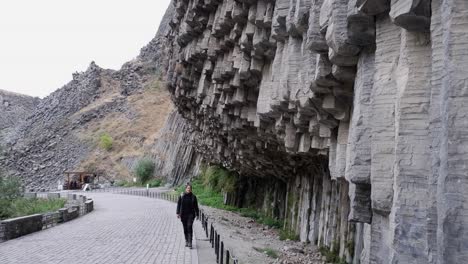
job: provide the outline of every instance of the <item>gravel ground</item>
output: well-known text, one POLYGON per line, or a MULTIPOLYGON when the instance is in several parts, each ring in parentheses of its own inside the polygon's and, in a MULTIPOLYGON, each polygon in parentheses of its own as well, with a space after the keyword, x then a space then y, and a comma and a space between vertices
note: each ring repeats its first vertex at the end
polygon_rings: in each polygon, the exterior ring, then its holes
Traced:
POLYGON ((203 210, 210 218, 209 222, 212 222, 225 244, 243 264, 251 263, 252 264, 322 264, 326 263, 318 251, 317 247, 309 244, 289 240, 283 241, 279 240, 279 231, 257 223, 253 220, 228 211, 202 206, 203 210), (265 253, 264 249, 272 249, 278 254, 278 259, 269 256, 265 253))

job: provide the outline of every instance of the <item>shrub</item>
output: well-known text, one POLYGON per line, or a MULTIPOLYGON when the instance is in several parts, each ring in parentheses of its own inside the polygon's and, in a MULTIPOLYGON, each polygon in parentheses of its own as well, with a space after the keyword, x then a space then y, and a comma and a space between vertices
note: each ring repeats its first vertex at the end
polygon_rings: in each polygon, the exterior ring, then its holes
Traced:
POLYGON ((320 253, 325 257, 327 262, 329 263, 338 264, 346 264, 347 262, 343 259, 339 257, 339 242, 334 241, 333 244, 334 244, 334 248, 332 251, 328 246, 324 246, 322 245, 319 249, 320 253))
POLYGON ((241 216, 246 217, 252 218, 256 220, 260 218, 261 217, 259 213, 254 209, 250 208, 240 208, 239 211, 241 216))
POLYGON ((17 198, 21 196, 21 183, 19 179, 15 177, 5 177, 1 175, 0 176, 0 199, 8 200, 10 201, 17 198))
POLYGON ((131 181, 127 182, 124 182, 126 183, 122 186, 125 187, 133 187, 138 186, 138 183, 131 181))
POLYGON ((116 184, 116 186, 121 187, 122 187, 128 184, 128 181, 124 180, 120 180, 122 181, 118 181, 116 184))
POLYGON ((263 248, 253 247, 253 249, 259 252, 263 253, 272 258, 276 259, 278 258, 278 254, 276 250, 269 248, 263 248))
POLYGON ((282 227, 283 225, 282 221, 269 217, 262 217, 262 219, 261 223, 263 223, 263 224, 273 228, 277 228, 278 229, 282 227))
POLYGON ((162 182, 162 180, 160 179, 153 179, 148 182, 150 188, 159 187, 161 186, 162 182))
POLYGON ((147 158, 146 158, 139 160, 139 161, 135 169, 135 173, 140 183, 145 184, 150 179, 153 174, 155 167, 154 162, 147 158))
POLYGON ((19 179, 11 177, 6 177, 0 174, 0 219, 9 218, 12 214, 11 202, 21 196, 21 184, 19 179))
POLYGON ((109 134, 105 133, 104 133, 100 136, 100 140, 99 143, 100 147, 108 151, 110 151, 112 149, 113 145, 113 139, 109 134))
POLYGON ((9 218, 12 213, 11 210, 11 201, 4 199, 0 199, 0 220, 3 219, 9 218))
POLYGON ((281 230, 280 231, 280 235, 279 239, 282 240, 286 240, 299 241, 299 235, 298 235, 293 231, 289 229, 283 229, 281 230))
POLYGON ((203 180, 203 184, 208 187, 217 192, 232 192, 236 190, 237 184, 237 176, 235 173, 231 172, 224 168, 219 166, 210 166, 207 168, 203 168, 202 171, 201 177, 203 180))

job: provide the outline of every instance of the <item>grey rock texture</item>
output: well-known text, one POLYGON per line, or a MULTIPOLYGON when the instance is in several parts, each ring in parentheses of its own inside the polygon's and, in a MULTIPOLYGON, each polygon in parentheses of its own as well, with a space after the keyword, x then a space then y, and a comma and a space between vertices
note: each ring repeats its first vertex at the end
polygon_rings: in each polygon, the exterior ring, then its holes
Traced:
POLYGON ((158 176, 165 178, 173 185, 177 185, 183 183, 183 181, 188 181, 199 173, 201 157, 195 150, 195 146, 192 141, 194 136, 188 123, 184 122, 183 118, 175 111, 170 113, 163 128, 158 133, 158 139, 152 147, 150 151, 150 156, 155 162, 155 170, 158 176))
POLYGON ((6 138, 8 132, 11 132, 12 128, 25 120, 34 110, 36 106, 40 103, 40 98, 32 97, 7 91, 0 90, 0 143, 1 145, 2 138, 6 138))
POLYGON ((216 0, 176 0, 168 38, 173 44, 167 71, 168 85, 179 112, 193 128, 192 142, 205 161, 223 165, 241 174, 243 190, 229 195, 228 201, 239 206, 254 206, 271 215, 285 220, 285 227, 299 234, 301 239, 338 250, 340 256, 350 263, 465 263, 468 259, 468 219, 466 211, 468 192, 466 119, 468 103, 465 94, 468 87, 468 6, 465 0, 418 1, 406 0, 275 0, 216 0))
POLYGON ((91 120, 98 117, 114 106, 105 105, 96 111, 79 113, 82 109, 90 104, 99 97, 103 75, 111 75, 112 71, 103 70, 92 62, 84 73, 75 73, 71 82, 42 100, 31 115, 21 124, 15 128, 15 132, 7 139, 7 152, 5 156, 0 158, 0 164, 12 175, 21 177, 28 189, 40 188, 53 189, 57 188, 57 181, 63 177, 63 172, 75 166, 86 153, 89 147, 85 143, 80 141, 72 131, 77 129, 91 120))
MULTIPOLYGON (((6 155, 0 158, 0 164, 12 175, 21 177, 25 186, 29 189, 40 189, 53 190, 57 188, 59 179, 63 181, 65 171, 79 170, 81 163, 87 160, 92 150, 96 147, 94 143, 80 136, 82 132, 87 130, 89 125, 98 123, 111 115, 121 115, 128 119, 136 118, 131 111, 131 103, 127 98, 132 95, 142 92, 146 78, 151 78, 145 72, 145 68, 137 60, 126 64, 118 71, 102 69, 93 62, 85 72, 74 74, 71 82, 42 100, 32 114, 28 116, 24 122, 14 128, 14 132, 6 140, 6 155)), ((128 135, 126 139, 130 140, 133 135, 128 135)), ((100 164, 100 160, 94 162, 100 164)))

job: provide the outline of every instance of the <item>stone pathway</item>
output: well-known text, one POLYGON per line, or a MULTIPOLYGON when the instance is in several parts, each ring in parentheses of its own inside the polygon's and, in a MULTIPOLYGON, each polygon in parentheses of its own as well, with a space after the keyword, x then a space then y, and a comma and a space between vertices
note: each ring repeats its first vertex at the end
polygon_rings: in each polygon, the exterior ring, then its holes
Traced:
POLYGON ((65 263, 69 264, 106 263, 130 263, 141 264, 145 263, 170 264, 187 264, 198 263, 197 251, 185 248, 182 225, 175 215, 175 204, 162 200, 143 197, 105 193, 86 193, 95 200, 95 211, 89 214, 67 223, 39 232, 0 244, 0 263, 16 264, 44 264, 65 263))

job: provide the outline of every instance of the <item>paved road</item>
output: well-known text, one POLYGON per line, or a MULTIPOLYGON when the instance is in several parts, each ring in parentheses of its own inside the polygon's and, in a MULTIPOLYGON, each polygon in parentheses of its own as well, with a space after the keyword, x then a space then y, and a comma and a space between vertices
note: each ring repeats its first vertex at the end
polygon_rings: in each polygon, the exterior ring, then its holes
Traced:
POLYGON ((146 263, 169 264, 188 264, 197 263, 196 249, 190 250, 184 247, 184 240, 181 222, 175 216, 175 204, 167 201, 143 197, 106 193, 86 193, 95 200, 95 210, 89 214, 67 223, 42 231, 0 244, 0 264, 42 264, 65 263, 69 264, 104 263, 129 263, 142 264, 146 263))

